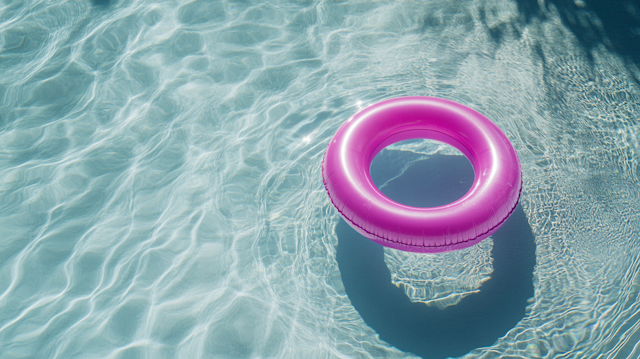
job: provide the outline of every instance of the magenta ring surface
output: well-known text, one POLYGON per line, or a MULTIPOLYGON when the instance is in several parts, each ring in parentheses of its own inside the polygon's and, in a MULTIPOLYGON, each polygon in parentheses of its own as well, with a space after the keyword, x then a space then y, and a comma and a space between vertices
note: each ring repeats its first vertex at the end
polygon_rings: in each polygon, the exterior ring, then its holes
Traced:
POLYGON ((371 240, 388 247, 406 251, 432 253, 457 250, 469 247, 490 236, 503 224, 516 207, 522 188, 522 175, 520 163, 515 150, 506 136, 494 123, 476 111, 453 101, 438 98, 417 96, 391 99, 367 107, 346 121, 339 129, 330 142, 323 158, 322 173, 324 186, 332 203, 344 219, 357 231, 371 240), (385 147, 399 141, 419 138, 436 140, 452 146, 464 154, 472 164, 475 174, 474 181, 469 191, 462 198, 443 206, 426 208, 412 207, 395 202, 380 192, 371 179, 370 166, 374 157, 385 147))

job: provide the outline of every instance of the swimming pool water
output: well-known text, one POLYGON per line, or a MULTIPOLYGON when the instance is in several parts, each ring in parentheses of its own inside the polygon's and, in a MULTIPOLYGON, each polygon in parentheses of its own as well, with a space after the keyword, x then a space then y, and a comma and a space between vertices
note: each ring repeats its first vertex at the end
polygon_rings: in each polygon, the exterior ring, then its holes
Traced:
MULTIPOLYGON (((337 128, 359 109, 384 99, 409 95, 443 96, 474 108, 495 122, 513 142, 523 166, 524 184, 521 204, 534 238, 536 264, 531 278, 534 291, 521 321, 491 345, 472 349, 467 358, 635 358, 640 356, 639 215, 640 9, 637 2, 490 0, 430 1, 222 1, 128 0, 4 1, 0 6, 0 358, 415 358, 381 339, 364 321, 346 294, 336 258, 338 216, 323 190, 320 171, 323 150, 337 128)), ((467 293, 492 274, 491 243, 474 255, 462 251, 451 256, 460 264, 446 270, 454 280, 443 284, 452 295, 467 293)), ((419 276, 441 268, 442 258, 414 257, 384 249, 390 277, 403 280, 418 301, 434 291, 419 276)), ((395 150, 448 155, 445 151, 405 146, 395 150)))

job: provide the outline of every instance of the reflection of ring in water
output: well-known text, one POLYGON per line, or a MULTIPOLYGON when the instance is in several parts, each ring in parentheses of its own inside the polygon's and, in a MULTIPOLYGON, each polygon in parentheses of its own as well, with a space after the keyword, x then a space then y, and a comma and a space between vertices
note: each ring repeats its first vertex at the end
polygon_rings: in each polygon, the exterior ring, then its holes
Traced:
MULTIPOLYGON (((491 345, 510 330, 524 317, 528 299, 534 295, 532 279, 535 262, 535 246, 533 234, 521 206, 519 204, 511 217, 493 236, 493 272, 490 279, 482 284, 479 291, 464 298, 457 304, 441 309, 410 301, 402 289, 392 284, 390 273, 384 261, 383 247, 372 242, 356 232, 342 219, 336 227, 336 233, 338 237, 337 260, 346 292, 353 305, 367 324, 377 332, 381 339, 403 351, 411 352, 425 358, 441 358, 463 355, 476 348, 491 345)), ((415 197, 414 184, 424 182, 424 178, 408 176, 405 174, 388 182, 383 192, 409 192, 415 197)), ((413 166, 429 166, 440 163, 456 167, 469 165, 464 157, 435 155, 428 160, 416 162, 413 166)), ((452 183, 453 178, 440 178, 445 183, 452 183)))

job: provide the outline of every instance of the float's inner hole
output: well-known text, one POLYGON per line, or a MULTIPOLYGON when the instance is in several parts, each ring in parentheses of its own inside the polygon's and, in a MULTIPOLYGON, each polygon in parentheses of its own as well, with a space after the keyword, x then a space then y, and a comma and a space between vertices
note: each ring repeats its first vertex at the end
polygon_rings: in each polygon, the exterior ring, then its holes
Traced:
POLYGON ((371 178, 379 190, 386 196, 392 200, 405 205, 416 207, 436 207, 452 203, 466 194, 472 186, 474 179, 474 170, 468 159, 454 147, 438 141, 422 139, 412 139, 394 143, 386 147, 376 155, 371 164, 370 169, 371 178), (394 186, 386 186, 394 180, 394 186))

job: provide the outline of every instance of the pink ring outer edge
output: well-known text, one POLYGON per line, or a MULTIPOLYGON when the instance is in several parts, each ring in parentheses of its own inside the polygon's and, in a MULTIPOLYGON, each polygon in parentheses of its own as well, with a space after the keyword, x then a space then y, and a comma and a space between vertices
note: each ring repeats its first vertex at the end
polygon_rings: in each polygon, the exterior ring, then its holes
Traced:
MULTIPOLYGON (((322 159, 322 173, 323 183, 332 204, 346 221, 351 226, 358 232, 369 239, 384 246, 410 252, 433 253, 444 252, 463 249, 474 245, 487 238, 497 231, 513 212, 517 206, 522 192, 523 180, 519 160, 516 152, 504 133, 494 124, 481 114, 474 110, 455 102, 439 98, 417 96, 390 99, 380 102, 361 110, 344 123, 328 145, 322 159), (332 193, 326 173, 326 167, 327 155, 335 138, 346 127, 351 120, 360 116, 365 116, 367 112, 374 108, 403 101, 417 101, 434 102, 463 109, 489 123, 492 130, 498 132, 501 136, 509 150, 513 153, 513 170, 518 172, 516 177, 519 177, 517 195, 508 198, 511 206, 502 218, 494 217, 499 220, 489 228, 478 234, 475 225, 476 236, 455 243, 424 245, 409 244, 382 237, 371 231, 364 228, 363 224, 351 218, 341 210, 332 193)), ((366 164, 369 166, 374 156, 386 146, 404 139, 415 138, 424 138, 435 139, 453 146, 461 151, 468 159, 472 163, 476 177, 470 191, 461 198, 448 205, 430 208, 436 210, 450 205, 464 202, 478 185, 479 179, 478 173, 484 169, 477 166, 477 159, 470 155, 470 150, 453 135, 445 133, 443 139, 436 136, 408 136, 397 140, 387 141, 391 138, 404 131, 398 131, 390 135, 383 140, 376 143, 369 143, 376 146, 366 164), (447 136, 452 141, 447 140, 447 136)), ((366 175, 378 195, 383 197, 388 201, 404 209, 412 209, 416 211, 424 210, 424 208, 410 207, 395 202, 389 199, 380 192, 370 179, 370 175, 367 168, 366 175)), ((415 132, 440 132, 438 131, 423 129, 425 130, 411 130, 415 132)), ((400 236, 389 229, 382 229, 388 234, 400 236)), ((502 203, 500 208, 505 209, 508 203, 502 203)), ((428 242, 430 238, 423 238, 423 242, 428 242)), ((499 164, 504 166, 504 162, 499 164)))

